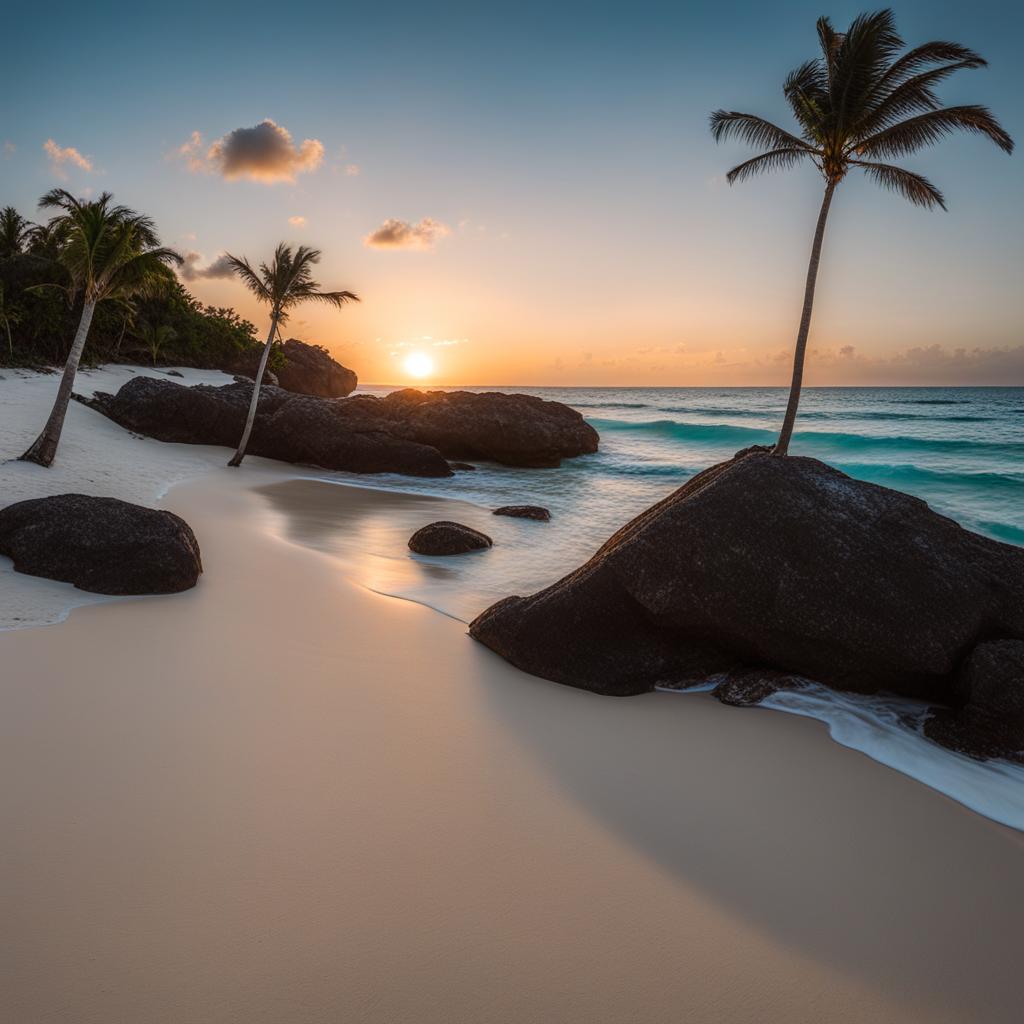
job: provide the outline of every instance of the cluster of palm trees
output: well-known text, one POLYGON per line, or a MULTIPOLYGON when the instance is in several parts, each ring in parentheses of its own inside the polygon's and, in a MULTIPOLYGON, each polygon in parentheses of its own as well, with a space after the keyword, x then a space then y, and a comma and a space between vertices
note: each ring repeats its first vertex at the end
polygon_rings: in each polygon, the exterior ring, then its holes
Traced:
MULTIPOLYGON (((826 17, 816 22, 821 55, 804 63, 787 77, 782 89, 797 123, 792 133, 756 115, 718 109, 711 116, 711 130, 716 142, 736 137, 764 151, 727 172, 730 184, 763 172, 811 162, 824 178, 824 195, 813 240, 795 352, 789 399, 775 454, 787 455, 799 403, 816 280, 827 218, 837 185, 854 169, 860 169, 880 185, 925 208, 946 207, 942 193, 924 176, 884 161, 909 155, 958 131, 982 135, 1010 154, 1014 142, 988 109, 979 105, 942 106, 934 88, 957 71, 982 67, 987 63, 976 53, 954 42, 932 41, 905 51, 890 10, 858 16, 845 32, 837 32, 826 17)), ((48 467, 54 458, 93 313, 99 301, 114 299, 124 302, 166 284, 181 256, 160 244, 150 219, 113 203, 109 192, 92 201, 78 200, 61 188, 43 196, 39 206, 60 211, 46 226, 31 226, 10 208, 0 213, 0 255, 26 247, 45 252, 64 267, 69 298, 83 297, 82 315, 52 411, 44 429, 23 458, 48 467)), ((358 298, 349 291, 322 291, 311 273, 321 254, 317 249, 280 244, 271 261, 253 268, 247 260, 227 256, 233 270, 259 301, 270 308, 270 324, 242 437, 229 466, 241 465, 255 420, 261 384, 273 342, 294 305, 312 299, 338 308, 358 298)), ((156 328, 146 337, 154 362, 168 335, 156 328)), ((14 312, 7 308, 0 289, 0 326, 5 326, 9 345, 14 312)))
MULTIPOLYGON (((117 301, 129 306, 131 299, 155 293, 173 281, 173 268, 183 262, 180 254, 160 244, 152 219, 115 203, 107 191, 95 200, 78 199, 63 189, 53 189, 42 197, 39 208, 60 211, 44 226, 31 225, 10 207, 0 213, 0 252, 32 252, 35 245, 45 246, 51 259, 63 269, 64 284, 34 286, 63 288, 70 302, 82 299, 82 315, 65 365, 52 410, 40 434, 21 458, 48 468, 56 456, 80 361, 87 341, 95 309, 102 300, 117 301)), ((256 414, 259 392, 273 342, 293 306, 308 299, 339 307, 358 298, 349 291, 322 292, 310 269, 322 258, 319 250, 301 246, 294 250, 282 242, 269 265, 263 262, 256 271, 245 258, 227 257, 236 273, 259 300, 270 307, 271 325, 263 351, 243 435, 229 465, 238 466, 244 457, 256 414)), ((147 325, 142 331, 155 365, 161 347, 170 339, 172 328, 147 325)), ((0 322, 6 329, 10 346, 10 327, 16 312, 7 309, 0 289, 0 322)))

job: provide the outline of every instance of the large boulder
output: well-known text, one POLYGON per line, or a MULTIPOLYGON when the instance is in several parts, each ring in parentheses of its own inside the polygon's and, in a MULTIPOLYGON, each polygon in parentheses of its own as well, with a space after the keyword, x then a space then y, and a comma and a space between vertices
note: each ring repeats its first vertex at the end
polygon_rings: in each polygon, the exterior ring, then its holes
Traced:
POLYGON ((558 467, 562 459, 597 452, 599 436, 577 411, 561 403, 526 395, 497 392, 426 392, 404 388, 376 400, 376 408, 365 404, 351 407, 352 415, 370 413, 394 423, 391 429, 413 440, 436 447, 448 457, 456 459, 489 459, 506 465, 533 468, 558 467))
MULTIPOLYGON (((749 690, 749 670, 768 670, 776 688, 780 672, 857 692, 889 691, 956 708, 971 707, 971 722, 981 721, 984 708, 1019 707, 1021 683, 991 670, 963 675, 960 667, 979 643, 994 638, 1024 640, 1024 550, 971 533, 910 495, 853 479, 813 459, 754 452, 706 470, 617 532, 587 564, 537 595, 507 598, 483 612, 470 626, 470 634, 527 672, 605 694, 636 694, 660 686, 686 686, 718 675, 737 680, 720 694, 738 703, 749 690)), ((1015 733, 1024 748, 1024 728, 1015 733)))
MULTIPOLYGON (((453 475, 445 459, 435 448, 390 435, 369 425, 363 429, 353 429, 338 416, 338 401, 297 395, 274 386, 261 387, 255 426, 247 449, 250 453, 289 462, 360 473, 392 472, 415 476, 440 477, 453 475)), ((220 387, 202 385, 187 388, 166 380, 139 376, 125 383, 115 396, 101 393, 84 402, 126 428, 162 441, 235 447, 240 440, 252 395, 252 385, 243 381, 220 387)))
POLYGON ((455 555, 488 548, 492 546, 492 539, 485 534, 463 524, 451 521, 437 521, 419 529, 411 536, 408 542, 409 548, 416 553, 426 555, 455 555))
POLYGON ((13 559, 15 571, 71 583, 82 590, 111 595, 156 594, 181 592, 194 586, 202 570, 200 550, 192 530, 184 520, 168 511, 154 510, 115 499, 76 494, 66 494, 18 502, 0 510, 0 553, 13 559))
MULTIPOLYGON (((285 390, 294 393, 328 398, 345 397, 355 390, 358 380, 355 372, 336 361, 324 347, 289 338, 277 349, 283 357, 283 362, 278 362, 274 371, 275 383, 285 390)), ((228 373, 254 379, 262 355, 263 345, 247 348, 221 367, 228 373)))
MULTIPOLYGON (((355 472, 392 472, 423 476, 446 476, 452 473, 446 458, 479 457, 522 466, 556 466, 562 458, 597 450, 597 434, 577 412, 559 403, 518 395, 403 391, 382 397, 359 395, 344 399, 327 399, 295 394, 278 387, 261 387, 256 423, 249 449, 253 454, 355 472)), ((127 382, 115 396, 100 394, 85 402, 127 428, 161 440, 234 446, 240 438, 252 392, 252 384, 242 380, 219 388, 206 385, 187 388, 164 379, 140 377, 127 382)))

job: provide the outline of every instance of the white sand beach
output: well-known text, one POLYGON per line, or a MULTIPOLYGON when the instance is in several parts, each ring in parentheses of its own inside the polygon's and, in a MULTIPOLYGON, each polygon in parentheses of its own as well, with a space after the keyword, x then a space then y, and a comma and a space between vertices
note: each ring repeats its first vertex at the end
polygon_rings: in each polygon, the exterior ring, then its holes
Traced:
MULTIPOLYGON (((180 595, 93 603, 68 587, 0 571, 2 624, 49 623, 0 631, 0 929, 0 1020, 13 1024, 367 1022, 864 1022, 1008 1022, 1020 1019, 1017 965, 1024 890, 1024 837, 830 739, 823 725, 791 715, 727 708, 704 696, 600 697, 526 676, 467 638, 463 624, 420 605, 375 594, 351 581, 341 559, 287 539, 277 511, 257 489, 301 475, 297 469, 250 458, 240 471, 224 468, 227 451, 142 441, 75 403, 55 469, 0 465, 0 502, 74 489, 171 508, 191 524, 201 544, 205 573, 196 589, 180 595)), ((42 418, 55 378, 24 379, 0 380, 4 459, 19 453, 42 418)), ((119 369, 83 377, 79 390, 116 387, 119 369)), ((338 488, 354 502, 395 502, 395 495, 338 488)))

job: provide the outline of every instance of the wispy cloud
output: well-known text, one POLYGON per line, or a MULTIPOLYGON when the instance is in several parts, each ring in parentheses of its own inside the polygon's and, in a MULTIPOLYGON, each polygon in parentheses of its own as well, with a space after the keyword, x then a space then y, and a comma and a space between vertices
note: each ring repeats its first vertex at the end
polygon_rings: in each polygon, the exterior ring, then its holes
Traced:
POLYGON ((360 175, 361 170, 359 165, 353 163, 345 164, 344 173, 348 176, 352 177, 360 175))
POLYGON ((3 153, 5 157, 9 157, 15 153, 17 149, 16 144, 8 140, 6 140, 3 145, 3 153))
POLYGON ((59 178, 63 180, 68 177, 67 169, 69 165, 87 172, 93 171, 93 165, 91 160, 74 147, 61 147, 51 137, 43 145, 43 149, 49 158, 52 172, 59 178))
POLYGON ((414 224, 403 220, 389 219, 363 239, 364 245, 371 248, 425 251, 433 249, 438 240, 451 234, 451 229, 444 223, 427 217, 414 224))
POLYGON ((308 222, 306 217, 301 215, 295 215, 288 218, 288 223, 293 226, 298 227, 304 227, 308 222))
POLYGON ((198 265, 203 262, 203 257, 199 252, 189 251, 185 255, 183 264, 179 268, 178 272, 185 281, 193 281, 203 279, 224 279, 232 277, 234 273, 226 255, 221 254, 206 266, 198 265))
POLYGON ((218 173, 227 180, 248 179, 269 184, 294 181, 297 174, 314 172, 323 162, 324 146, 318 139, 306 139, 296 146, 289 131, 269 118, 252 127, 237 128, 211 144, 205 152, 202 134, 196 130, 173 154, 184 162, 189 170, 196 173, 218 173))
POLYGON ((468 344, 470 339, 436 339, 431 336, 425 335, 420 337, 394 342, 387 342, 380 338, 374 339, 379 343, 386 345, 389 349, 388 356, 397 356, 404 350, 412 349, 419 350, 430 347, 439 348, 444 348, 468 344))

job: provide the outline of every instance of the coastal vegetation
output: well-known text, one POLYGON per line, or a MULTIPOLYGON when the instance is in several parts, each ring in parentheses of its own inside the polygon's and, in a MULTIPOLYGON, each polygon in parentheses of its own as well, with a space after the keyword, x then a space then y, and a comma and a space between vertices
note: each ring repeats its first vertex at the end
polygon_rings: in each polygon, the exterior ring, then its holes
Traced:
POLYGON ((280 328, 289 318, 291 309, 304 302, 313 301, 339 308, 350 302, 360 301, 355 294, 346 290, 322 291, 312 276, 312 267, 321 260, 321 251, 301 245, 294 250, 288 244, 282 243, 277 246, 270 264, 260 263, 258 270, 253 268, 247 259, 227 255, 227 259, 236 274, 257 299, 270 307, 270 326, 255 378, 255 383, 244 428, 237 450, 227 465, 238 467, 244 458, 256 415, 260 389, 274 342, 280 328))
POLYGON ((63 290, 71 303, 80 295, 82 304, 81 314, 53 407, 42 432, 21 458, 44 466, 51 465, 57 450, 75 379, 97 305, 106 299, 126 306, 134 297, 155 294, 174 279, 171 267, 183 261, 173 249, 161 246, 152 220, 126 207, 112 204, 113 196, 106 192, 94 201, 77 199, 64 189, 52 189, 40 199, 40 207, 62 211, 50 222, 62 241, 55 259, 64 272, 63 284, 48 286, 63 290))
POLYGON ((942 193, 924 176, 884 161, 909 155, 959 131, 983 135, 1008 154, 1013 151, 1013 140, 988 109, 979 105, 942 106, 934 88, 957 71, 987 66, 983 57, 956 42, 930 41, 899 54, 906 44, 897 32, 892 10, 859 15, 845 32, 836 31, 827 17, 816 23, 822 55, 806 62, 788 75, 782 89, 798 125, 796 135, 754 114, 717 109, 709 121, 716 142, 736 138, 765 151, 729 170, 727 179, 731 185, 763 172, 787 168, 809 161, 819 170, 826 184, 811 249, 802 311, 794 353, 793 371, 787 410, 774 453, 781 455, 788 452, 799 403, 815 288, 826 222, 836 188, 853 168, 861 169, 878 184, 925 208, 946 207, 942 193))
MULTIPOLYGON (((84 294, 67 294, 68 272, 59 259, 64 229, 62 221, 32 224, 10 205, 0 210, 0 365, 31 367, 62 364, 67 360, 84 307, 84 294)), ((95 308, 82 361, 86 364, 150 361, 153 353, 146 334, 150 325, 169 328, 158 350, 158 362, 167 365, 183 365, 205 368, 224 368, 258 345, 255 327, 231 308, 202 304, 174 278, 165 278, 158 290, 115 301, 100 301, 95 308)))

